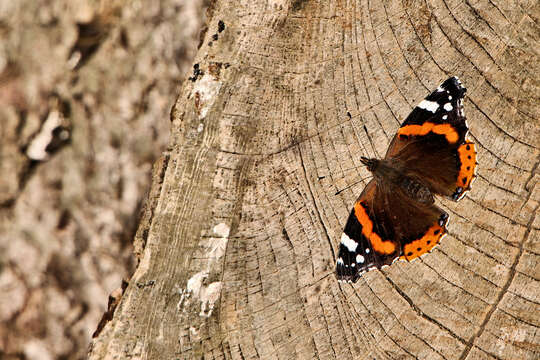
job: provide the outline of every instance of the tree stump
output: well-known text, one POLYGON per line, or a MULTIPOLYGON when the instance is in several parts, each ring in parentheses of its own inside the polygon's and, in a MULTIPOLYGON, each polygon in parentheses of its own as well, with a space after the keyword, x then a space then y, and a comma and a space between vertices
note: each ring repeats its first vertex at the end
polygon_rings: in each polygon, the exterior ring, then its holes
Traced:
POLYGON ((172 112, 173 127, 169 151, 155 166, 152 191, 135 240, 140 261, 116 311, 92 345, 90 359, 128 358, 141 359, 274 359, 297 358, 336 359, 536 359, 540 352, 540 219, 537 212, 540 199, 539 168, 540 151, 538 34, 539 3, 408 1, 275 1, 264 2, 216 1, 191 79, 184 83, 172 112), (436 202, 450 214, 449 234, 432 253, 412 263, 402 262, 364 274, 355 285, 337 283, 334 274, 336 249, 349 212, 367 179, 335 195, 340 190, 369 175, 360 162, 361 155, 381 157, 400 124, 416 104, 441 82, 456 74, 468 89, 464 104, 472 140, 478 148, 478 178, 471 192, 458 204, 441 198, 436 202))

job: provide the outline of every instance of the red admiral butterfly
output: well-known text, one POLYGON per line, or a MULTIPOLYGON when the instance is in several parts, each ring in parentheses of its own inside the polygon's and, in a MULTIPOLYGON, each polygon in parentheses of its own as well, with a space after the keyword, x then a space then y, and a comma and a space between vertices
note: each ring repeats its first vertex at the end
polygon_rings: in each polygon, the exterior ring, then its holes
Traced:
POLYGON ((356 282, 362 273, 390 264, 399 259, 410 261, 432 250, 445 234, 449 215, 434 204, 434 194, 447 196, 456 201, 462 198, 469 189, 472 181, 475 177, 476 153, 474 144, 466 139, 468 128, 463 111, 463 98, 466 90, 456 76, 445 81, 434 91, 418 104, 406 119, 391 142, 384 159, 371 159, 362 157, 361 161, 374 176, 355 203, 342 234, 336 268, 337 278, 341 281, 356 282))

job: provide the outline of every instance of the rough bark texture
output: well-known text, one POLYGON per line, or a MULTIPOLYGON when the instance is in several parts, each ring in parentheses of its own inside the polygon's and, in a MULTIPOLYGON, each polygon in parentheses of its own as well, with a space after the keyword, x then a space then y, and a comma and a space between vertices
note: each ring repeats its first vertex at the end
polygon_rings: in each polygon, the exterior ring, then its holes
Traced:
POLYGON ((473 1, 275 1, 217 1, 196 61, 198 65, 191 80, 184 83, 174 109, 170 151, 155 167, 152 193, 135 241, 141 259, 115 314, 92 345, 90 359, 126 358, 147 359, 283 359, 287 358, 426 359, 536 359, 540 352, 540 218, 537 212, 540 199, 539 169, 540 145, 538 58, 539 2, 473 1), (337 244, 350 208, 364 185, 358 184, 336 196, 335 192, 368 174, 360 165, 360 156, 382 155, 399 125, 418 101, 450 75, 458 75, 468 89, 465 105, 472 140, 477 144, 479 155, 478 178, 471 193, 459 203, 442 200, 440 205, 451 214, 450 233, 434 252, 413 263, 399 262, 384 270, 366 273, 356 285, 338 285, 333 274, 337 244))
POLYGON ((120 287, 122 278, 131 276, 134 268, 132 241, 138 224, 140 208, 149 186, 152 164, 168 143, 170 127, 169 114, 184 76, 190 71, 201 26, 203 1, 168 0, 143 2, 118 0, 110 1, 76 0, 0 0, 0 359, 86 359, 90 338, 107 307, 107 295, 114 289, 120 287))

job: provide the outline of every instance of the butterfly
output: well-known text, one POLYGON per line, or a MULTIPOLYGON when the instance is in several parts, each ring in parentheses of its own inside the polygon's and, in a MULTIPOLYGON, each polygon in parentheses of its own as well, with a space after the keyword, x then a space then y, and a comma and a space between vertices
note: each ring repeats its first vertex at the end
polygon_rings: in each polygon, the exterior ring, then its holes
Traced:
POLYGON ((369 182, 355 203, 347 221, 340 242, 336 268, 336 274, 339 281, 356 282, 364 272, 391 264, 397 260, 413 260, 431 251, 440 241, 445 234, 449 215, 434 204, 434 195, 446 196, 455 201, 460 200, 470 188, 477 166, 475 144, 467 140, 468 125, 463 110, 463 99, 466 89, 457 77, 450 77, 416 106, 403 123, 392 140, 383 159, 361 157, 361 161, 373 175, 373 179, 369 182))

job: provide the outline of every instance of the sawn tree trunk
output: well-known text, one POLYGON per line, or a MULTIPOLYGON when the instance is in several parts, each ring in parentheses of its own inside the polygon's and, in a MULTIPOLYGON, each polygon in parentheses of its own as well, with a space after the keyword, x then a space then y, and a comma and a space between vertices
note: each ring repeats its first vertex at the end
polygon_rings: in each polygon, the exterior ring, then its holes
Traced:
POLYGON ((539 6, 537 2, 471 1, 216 1, 191 77, 184 83, 170 117, 173 124, 169 150, 155 166, 152 191, 135 242, 140 262, 112 318, 92 344, 90 359, 128 358, 139 359, 475 359, 537 359, 540 354, 540 218, 537 211, 540 198, 539 171, 540 121, 538 41, 539 37, 539 6), (459 203, 443 200, 438 202, 450 215, 449 234, 433 252, 412 263, 403 262, 365 274, 355 285, 337 283, 334 273, 336 249, 350 209, 367 182, 363 181, 336 195, 340 190, 369 175, 360 162, 360 156, 383 156, 390 140, 411 109, 443 80, 456 74, 468 89, 464 105, 470 128, 469 138, 478 145, 478 178, 471 192, 459 203))

